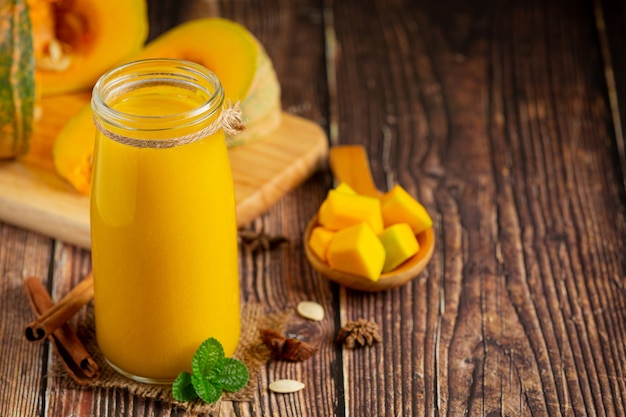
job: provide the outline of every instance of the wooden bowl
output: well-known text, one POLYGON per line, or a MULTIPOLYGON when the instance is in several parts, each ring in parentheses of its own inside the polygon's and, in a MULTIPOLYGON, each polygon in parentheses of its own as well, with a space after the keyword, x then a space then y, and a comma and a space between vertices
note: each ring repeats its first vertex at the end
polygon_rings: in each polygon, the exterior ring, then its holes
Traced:
POLYGON ((428 229, 416 236, 420 247, 417 253, 394 270, 390 272, 382 274, 377 281, 373 281, 365 277, 355 275, 339 271, 332 269, 311 250, 308 244, 309 237, 314 227, 318 226, 317 215, 309 223, 304 235, 304 244, 306 257, 314 269, 327 278, 343 286, 360 291, 375 292, 383 291, 401 286, 417 277, 424 269, 432 257, 435 245, 435 235, 432 227, 428 229))
MULTIPOLYGON (((312 252, 308 244, 310 234, 314 227, 318 225, 317 215, 315 215, 308 225, 304 235, 304 244, 306 256, 313 268, 329 279, 343 286, 357 290, 373 292, 382 291, 400 286, 410 281, 419 275, 427 265, 433 255, 435 243, 435 235, 432 227, 416 236, 420 247, 418 253, 406 261, 393 271, 381 275, 378 281, 373 281, 368 278, 342 272, 332 269, 312 252)), ((359 194, 379 198, 383 193, 377 189, 373 181, 366 151, 361 145, 346 145, 329 148, 329 163, 333 175, 338 182, 345 182, 359 194)))

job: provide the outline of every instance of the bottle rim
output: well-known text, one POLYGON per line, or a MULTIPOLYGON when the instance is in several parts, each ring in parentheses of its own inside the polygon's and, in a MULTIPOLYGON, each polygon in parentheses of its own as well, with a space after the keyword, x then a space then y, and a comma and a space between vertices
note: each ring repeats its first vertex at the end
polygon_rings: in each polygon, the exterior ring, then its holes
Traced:
POLYGON ((215 116, 222 108, 224 101, 224 92, 221 83, 216 75, 206 67, 187 60, 168 58, 149 58, 130 62, 112 69, 102 75, 95 84, 92 93, 91 104, 95 119, 99 122, 99 128, 107 130, 111 127, 125 131, 157 132, 199 125, 215 116), (120 96, 131 93, 135 90, 152 86, 157 84, 172 85, 183 88, 193 88, 202 90, 207 98, 191 110, 162 115, 154 115, 134 114, 118 110, 111 106, 112 102, 120 96), (146 127, 153 121, 155 127, 146 127), (142 128, 134 127, 138 121, 142 128))

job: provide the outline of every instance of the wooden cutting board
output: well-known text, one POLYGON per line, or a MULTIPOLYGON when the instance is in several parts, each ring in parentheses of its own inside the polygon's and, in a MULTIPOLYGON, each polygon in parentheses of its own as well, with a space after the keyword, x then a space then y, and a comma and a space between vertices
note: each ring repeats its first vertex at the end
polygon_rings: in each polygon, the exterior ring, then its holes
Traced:
MULTIPOLYGON (((72 187, 56 174, 52 161, 52 149, 54 138, 70 117, 90 99, 88 94, 79 94, 47 98, 42 101, 42 116, 36 125, 29 153, 19 160, 0 162, 0 220, 85 248, 90 248, 89 211, 89 198, 76 192, 72 187)), ((278 200, 305 180, 316 170, 325 165, 328 149, 328 142, 324 131, 317 125, 303 118, 283 113, 281 123, 274 131, 251 143, 229 150, 235 186, 238 222, 240 226, 245 225, 264 212, 278 200)))

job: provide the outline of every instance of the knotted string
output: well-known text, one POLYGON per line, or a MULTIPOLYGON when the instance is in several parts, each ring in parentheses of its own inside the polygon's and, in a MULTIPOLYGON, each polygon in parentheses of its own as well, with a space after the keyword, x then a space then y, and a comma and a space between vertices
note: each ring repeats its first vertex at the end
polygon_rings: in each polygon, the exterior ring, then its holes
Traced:
POLYGON ((186 135, 163 139, 154 140, 152 139, 138 139, 129 137, 115 133, 104 127, 96 117, 94 117, 94 123, 97 129, 105 136, 119 143, 140 148, 169 148, 194 142, 197 140, 210 136, 221 129, 229 136, 235 136, 240 133, 246 128, 242 118, 242 114, 239 106, 239 102, 232 104, 229 102, 223 109, 219 117, 209 125, 199 131, 186 135))

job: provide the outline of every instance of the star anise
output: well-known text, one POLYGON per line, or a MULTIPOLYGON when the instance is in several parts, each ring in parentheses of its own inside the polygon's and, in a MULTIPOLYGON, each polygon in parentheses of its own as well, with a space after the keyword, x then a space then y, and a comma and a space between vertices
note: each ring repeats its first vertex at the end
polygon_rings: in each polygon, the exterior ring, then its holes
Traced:
POLYGON ((279 246, 280 245, 289 241, 285 236, 279 235, 273 236, 268 234, 262 229, 258 231, 247 229, 239 229, 238 234, 242 244, 249 248, 252 252, 265 251, 269 251, 279 246))
POLYGON ((293 338, 287 338, 280 333, 272 329, 261 329, 261 338, 264 344, 270 349, 273 359, 278 360, 283 360, 295 362, 303 361, 311 357, 318 349, 306 342, 293 338))
POLYGON ((351 321, 345 324, 338 332, 337 337, 337 341, 344 344, 345 347, 349 349, 366 346, 372 346, 374 343, 383 341, 379 331, 379 326, 375 323, 361 318, 356 321, 351 321))

